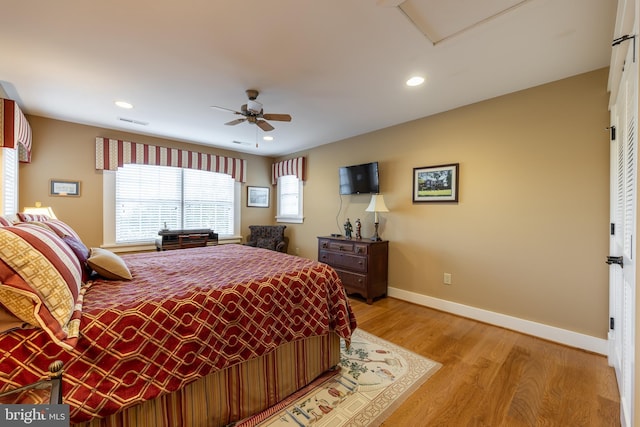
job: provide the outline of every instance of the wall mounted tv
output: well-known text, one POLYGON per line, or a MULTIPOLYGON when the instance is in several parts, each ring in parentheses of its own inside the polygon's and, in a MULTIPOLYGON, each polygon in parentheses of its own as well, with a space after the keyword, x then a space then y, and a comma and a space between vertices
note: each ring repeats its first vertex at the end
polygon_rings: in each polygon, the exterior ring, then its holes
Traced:
POLYGON ((339 169, 340 195, 356 194, 379 193, 379 185, 378 162, 372 162, 364 164, 341 167, 339 169))

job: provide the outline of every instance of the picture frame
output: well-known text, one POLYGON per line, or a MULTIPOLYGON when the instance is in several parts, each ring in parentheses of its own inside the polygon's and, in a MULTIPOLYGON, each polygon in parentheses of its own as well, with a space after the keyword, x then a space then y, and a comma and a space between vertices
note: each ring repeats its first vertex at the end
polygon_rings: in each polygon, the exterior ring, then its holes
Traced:
POLYGON ((459 163, 453 163, 453 164, 419 167, 413 169, 413 203, 434 202, 458 202, 459 190, 459 163))
POLYGON ((63 196, 80 197, 80 192, 81 182, 77 181, 57 179, 51 179, 50 182, 49 194, 52 196, 63 196))
POLYGON ((247 186, 247 207, 253 207, 268 208, 270 199, 269 194, 269 187, 265 187, 247 186))

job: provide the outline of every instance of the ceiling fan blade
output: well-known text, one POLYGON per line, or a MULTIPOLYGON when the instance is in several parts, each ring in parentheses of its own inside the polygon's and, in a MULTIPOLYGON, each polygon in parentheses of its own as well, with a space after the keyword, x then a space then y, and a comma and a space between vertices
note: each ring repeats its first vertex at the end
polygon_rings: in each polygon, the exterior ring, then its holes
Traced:
POLYGON ((246 119, 247 118, 243 118, 241 119, 236 119, 232 121, 225 123, 225 125, 236 125, 245 121, 246 119))
POLYGON ((257 120, 256 122, 257 126, 261 128, 264 131, 270 131, 274 129, 274 127, 272 126, 267 122, 263 120, 257 120))
POLYGON ((290 122, 292 117, 288 114, 263 114, 263 118, 269 120, 290 122))
POLYGON ((220 110, 232 112, 236 114, 241 114, 241 113, 235 110, 224 107, 218 106, 211 106, 211 108, 214 108, 220 110))

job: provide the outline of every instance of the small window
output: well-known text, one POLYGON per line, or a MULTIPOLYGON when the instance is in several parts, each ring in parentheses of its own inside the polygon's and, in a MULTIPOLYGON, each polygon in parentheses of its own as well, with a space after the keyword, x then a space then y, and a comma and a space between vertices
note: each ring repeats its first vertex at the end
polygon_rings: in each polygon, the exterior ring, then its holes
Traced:
POLYGON ((17 150, 12 148, 2 148, 0 151, 0 162, 2 181, 2 210, 1 215, 13 217, 18 210, 18 159, 17 150))
POLYGON ((303 181, 299 179, 294 175, 285 175, 279 177, 277 183, 277 214, 276 218, 277 222, 298 223, 303 223, 303 181))

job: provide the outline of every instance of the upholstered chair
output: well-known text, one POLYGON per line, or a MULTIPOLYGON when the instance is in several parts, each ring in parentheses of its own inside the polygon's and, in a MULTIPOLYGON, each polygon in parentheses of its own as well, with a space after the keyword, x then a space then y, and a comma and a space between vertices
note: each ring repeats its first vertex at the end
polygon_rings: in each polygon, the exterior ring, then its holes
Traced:
POLYGON ((250 233, 247 239, 246 245, 268 249, 280 252, 287 253, 288 245, 288 237, 284 236, 285 225, 249 225, 250 233))

